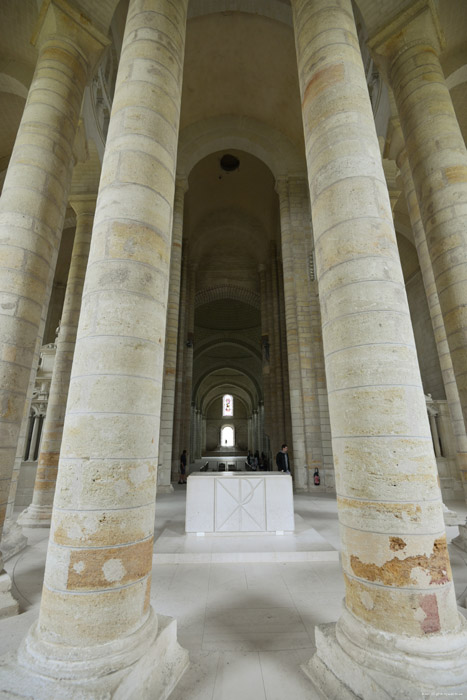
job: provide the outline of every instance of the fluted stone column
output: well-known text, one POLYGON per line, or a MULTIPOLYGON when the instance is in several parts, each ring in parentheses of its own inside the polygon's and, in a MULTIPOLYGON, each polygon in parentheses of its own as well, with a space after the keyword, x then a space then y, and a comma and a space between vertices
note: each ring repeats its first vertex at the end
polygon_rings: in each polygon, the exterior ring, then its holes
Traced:
POLYGON ((371 40, 370 46, 388 78, 394 94, 430 255, 449 348, 464 416, 464 422, 467 428, 467 251, 467 152, 438 57, 443 41, 434 5, 430 0, 418 0, 383 31, 371 40))
MULTIPOLYGON (((107 41, 92 26, 62 0, 55 0, 44 6, 35 40, 39 48, 39 56, 3 188, 0 203, 0 241, 2 252, 0 271, 0 378, 0 538, 5 516, 19 435, 43 306, 46 300, 51 267, 55 263, 63 225, 73 164, 72 150, 85 84, 91 69, 107 41)), ((6 588, 5 575, 0 554, 0 592, 6 588)), ((0 616, 3 604, 0 594, 0 616)))
POLYGON ((76 213, 76 229, 57 345, 46 416, 43 426, 41 448, 39 455, 32 504, 19 516, 18 521, 21 525, 31 527, 50 527, 64 421, 78 324, 81 307, 81 300, 89 253, 96 202, 96 195, 76 195, 70 198, 70 202, 76 213))
MULTIPOLYGON (((41 687, 47 686, 49 698, 79 692, 80 697, 166 697, 186 667, 188 655, 177 645, 175 621, 157 617, 150 606, 151 575, 158 443, 170 253, 170 240, 182 79, 187 0, 130 0, 102 171, 67 406, 39 621, 31 629, 21 648, 15 678, 26 669, 29 674, 41 674, 41 687)), ((9 688, 15 689, 13 676, 8 678, 9 688)))
POLYGON ((308 673, 326 696, 349 697, 353 694, 365 700, 400 697, 419 699, 422 689, 448 688, 467 682, 466 627, 457 610, 445 534, 435 460, 390 207, 350 0, 292 0, 321 308, 342 544, 342 560, 346 589, 344 612, 337 623, 316 628, 317 652, 307 666, 308 673))
POLYGON ((166 332, 164 364, 164 374, 161 411, 161 418, 158 473, 158 493, 172 492, 171 477, 172 438, 173 439, 176 376, 178 331, 179 323, 182 248, 184 199, 188 186, 187 178, 177 178, 175 190, 173 219, 172 238, 166 332))

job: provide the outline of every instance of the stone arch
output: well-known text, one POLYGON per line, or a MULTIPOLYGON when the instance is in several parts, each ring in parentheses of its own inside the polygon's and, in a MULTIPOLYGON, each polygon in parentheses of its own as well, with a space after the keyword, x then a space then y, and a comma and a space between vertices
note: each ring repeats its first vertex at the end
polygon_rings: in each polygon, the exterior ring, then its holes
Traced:
POLYGON ((261 309, 260 297, 258 293, 250 289, 234 285, 220 285, 203 289, 197 292, 195 296, 195 308, 211 302, 223 299, 227 299, 239 301, 252 306, 257 309, 261 309))
POLYGON ((244 13, 257 14, 282 23, 292 26, 292 14, 290 6, 282 0, 257 0, 253 3, 249 0, 190 0, 188 8, 188 19, 216 13, 229 12, 240 12, 244 13))
POLYGON ((206 352, 210 350, 215 346, 236 345, 246 350, 254 357, 261 361, 262 355, 260 348, 244 340, 226 335, 223 333, 211 337, 204 341, 197 342, 195 346, 195 354, 197 357, 202 355, 206 352))
POLYGON ((201 409, 206 415, 212 404, 228 391, 234 395, 235 400, 243 404, 246 410, 251 413, 253 406, 252 396, 244 387, 233 384, 227 384, 223 383, 223 384, 208 389, 204 395, 202 401, 201 409))
MULTIPOLYGON (((211 375, 219 371, 226 370, 233 370, 246 377, 255 393, 258 400, 263 400, 262 391, 257 380, 247 368, 242 367, 235 363, 231 363, 227 367, 225 363, 221 361, 212 365, 199 376, 193 388, 193 396, 197 396, 202 387, 204 381, 211 375)), ((237 386, 233 380, 229 380, 228 384, 224 381, 214 387, 209 388, 207 394, 212 390, 219 391, 224 391, 228 386, 232 387, 237 386)), ((237 388, 242 388, 250 397, 251 406, 255 405, 255 398, 252 391, 239 384, 237 388)), ((200 401, 200 406, 204 402, 200 401)))
POLYGON ((193 168, 200 160, 214 152, 229 149, 234 149, 250 153, 266 164, 276 178, 292 175, 307 178, 307 173, 305 157, 287 137, 278 130, 265 123, 249 117, 243 116, 223 115, 198 121, 184 128, 180 133, 177 169, 181 177, 187 177, 193 168))

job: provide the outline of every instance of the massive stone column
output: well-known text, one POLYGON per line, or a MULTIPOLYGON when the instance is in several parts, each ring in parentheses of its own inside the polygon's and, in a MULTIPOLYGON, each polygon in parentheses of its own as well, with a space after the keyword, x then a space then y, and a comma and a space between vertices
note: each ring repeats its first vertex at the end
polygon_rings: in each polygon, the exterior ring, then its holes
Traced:
POLYGON ((424 229, 420 214, 420 210, 415 192, 407 155, 405 149, 400 154, 398 161, 402 175, 409 213, 423 281, 435 337, 439 360, 457 448, 456 459, 465 493, 467 497, 467 438, 460 400, 453 368, 433 272, 424 229))
POLYGON ((276 181, 276 190, 279 196, 283 271, 288 366, 293 444, 293 452, 294 486, 300 490, 306 489, 308 468, 307 459, 303 394, 302 383, 302 371, 297 312, 297 292, 295 276, 293 234, 291 221, 289 195, 289 181, 285 178, 276 181))
POLYGON ((178 457, 185 448, 189 452, 188 457, 189 463, 193 462, 194 458, 191 449, 191 442, 192 438, 191 431, 192 391, 193 367, 194 339, 194 318, 195 302, 196 280, 196 265, 189 263, 187 269, 186 316, 186 336, 184 340, 184 357, 183 380, 181 411, 181 432, 178 457))
MULTIPOLYGON (((15 459, 10 486, 0 548, 5 562, 27 546, 27 539, 23 533, 21 526, 15 521, 14 510, 18 480, 21 466, 24 456, 28 434, 30 411, 38 366, 50 295, 52 287, 56 258, 55 254, 49 273, 49 279, 38 332, 30 376, 19 434, 15 459)), ((18 611, 17 605, 11 608, 7 606, 2 608, 2 616, 7 616, 18 611)))
POLYGON ((322 466, 322 451, 318 389, 316 379, 315 359, 316 349, 313 340, 311 307, 312 301, 310 292, 308 262, 305 237, 307 233, 311 237, 311 230, 308 197, 308 183, 302 178, 290 177, 277 183, 276 188, 279 194, 281 211, 282 253, 284 272, 284 289, 286 317, 290 390, 290 402, 292 414, 292 430, 294 438, 294 487, 300 489, 307 489, 311 481, 308 473, 322 466), (300 469, 300 450, 296 451, 295 427, 297 423, 297 409, 296 405, 298 393, 300 397, 300 413, 302 426, 304 458, 300 469), (298 382, 299 392, 293 387, 298 382))
POLYGON ((186 345, 187 312, 188 258, 188 243, 182 241, 182 255, 178 329, 177 350, 175 381, 175 400, 173 422, 172 451, 172 480, 178 478, 179 471, 181 450, 186 448, 181 448, 182 431, 184 399, 184 361, 186 345))
POLYGON ((174 419, 177 353, 180 301, 181 271, 183 224, 184 198, 188 185, 186 178, 177 178, 175 191, 172 234, 172 242, 167 313, 164 365, 164 374, 162 395, 158 474, 158 493, 174 491, 171 482, 171 466, 174 419))
POLYGON ((259 267, 259 274, 261 301, 262 365, 263 387, 265 410, 265 430, 271 442, 274 434, 276 416, 275 403, 275 397, 273 389, 274 379, 274 369, 271 357, 272 329, 271 322, 271 301, 268 295, 269 287, 269 273, 266 265, 262 264, 259 267))
MULTIPOLYGON (((44 4, 35 41, 39 48, 38 61, 7 172, 0 202, 0 241, 2 252, 0 271, 0 379, 0 538, 5 515, 18 441, 43 308, 46 301, 49 282, 55 263, 64 220, 73 164, 72 148, 77 127, 84 88, 91 69, 107 42, 92 26, 62 0, 44 4)), ((0 554, 0 591, 5 591, 6 583, 0 554)), ((5 596, 0 592, 0 616, 5 596)))
POLYGON ((176 643, 176 621, 155 616, 150 601, 158 438, 161 400, 172 215, 183 65, 187 0, 130 0, 100 183, 65 420, 39 621, 34 624, 18 653, 18 665, 8 674, 0 670, 0 684, 15 693, 25 673, 51 697, 79 694, 83 698, 110 697, 167 697, 187 665, 187 654, 176 643))
POLYGON ((465 691, 467 682, 467 634, 464 620, 458 614, 448 555, 436 466, 388 195, 350 0, 292 0, 323 329, 323 336, 342 543, 342 561, 346 586, 345 609, 336 625, 327 625, 316 629, 317 652, 306 667, 309 674, 328 697, 358 697, 368 700, 399 697, 418 699, 423 689, 433 693, 436 688, 465 691))
POLYGON ((438 57, 443 42, 432 0, 417 0, 371 41, 370 46, 387 75, 394 94, 431 260, 449 348, 464 416, 464 422, 467 427, 467 204, 467 152, 438 57))
POLYGON ((285 440, 290 446, 290 454, 293 467, 292 417, 291 419, 290 392, 289 373, 287 353, 287 346, 285 310, 285 302, 283 278, 282 262, 278 255, 273 264, 273 272, 276 280, 279 306, 278 329, 278 333, 280 341, 280 355, 282 379, 281 389, 282 409, 284 427, 283 432, 285 436, 285 440))
POLYGON ((284 399, 284 392, 287 392, 283 374, 282 356, 281 347, 282 340, 281 336, 280 307, 277 273, 277 265, 275 244, 271 244, 270 257, 270 262, 268 270, 268 300, 270 300, 271 336, 271 359, 273 372, 271 384, 271 392, 273 395, 273 406, 275 422, 275 429, 272 436, 273 440, 272 445, 273 452, 277 452, 282 442, 287 442, 285 434, 284 399))
POLYGON ((50 526, 65 415, 78 323, 80 314, 82 294, 88 259, 96 201, 96 195, 76 195, 70 198, 70 202, 76 213, 76 229, 62 315, 60 325, 46 417, 43 426, 41 448, 39 456, 32 503, 21 515, 18 520, 21 525, 31 527, 46 527, 50 526))

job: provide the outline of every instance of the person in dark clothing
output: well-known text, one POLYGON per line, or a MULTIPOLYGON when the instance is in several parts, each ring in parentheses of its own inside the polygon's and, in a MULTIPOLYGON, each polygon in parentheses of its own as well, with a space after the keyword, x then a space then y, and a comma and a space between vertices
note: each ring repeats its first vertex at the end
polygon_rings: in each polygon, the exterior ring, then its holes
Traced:
POLYGON ((277 453, 276 458, 276 464, 278 468, 278 471, 290 474, 290 463, 288 453, 288 446, 285 444, 283 444, 281 450, 277 453))
POLYGON ((186 484, 186 476, 187 454, 187 450, 185 449, 182 453, 180 457, 180 472, 178 484, 186 484))

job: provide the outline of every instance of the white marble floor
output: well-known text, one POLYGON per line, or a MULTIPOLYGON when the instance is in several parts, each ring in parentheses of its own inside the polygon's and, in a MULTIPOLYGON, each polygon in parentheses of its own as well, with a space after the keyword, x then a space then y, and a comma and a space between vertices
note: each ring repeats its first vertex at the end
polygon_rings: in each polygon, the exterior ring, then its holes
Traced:
MULTIPOLYGON (((152 604, 157 612, 177 618, 179 642, 190 652, 191 665, 169 700, 318 700, 318 696, 299 667, 314 653, 314 629, 317 624, 334 621, 339 617, 344 591, 343 579, 336 553, 340 548, 335 499, 331 496, 295 495, 296 535, 287 540, 265 535, 264 546, 258 553, 258 538, 221 537, 217 538, 187 538, 184 532, 184 515, 185 487, 177 486, 175 494, 158 496, 155 533, 155 557, 153 569, 152 604), (287 555, 304 553, 308 549, 316 559, 305 561, 287 561, 287 555), (265 550, 277 560, 254 561, 255 555, 265 550), (244 561, 235 557, 246 547, 252 560, 244 561), (210 555, 203 562, 191 560, 193 554, 210 555), (178 557, 164 563, 163 554, 178 557), (235 559, 222 561, 222 554, 235 559)), ((48 534, 48 530, 27 530, 30 546, 7 563, 22 610, 18 617, 0 621, 0 655, 15 648, 38 613, 48 534)), ((458 601, 464 605, 467 592, 467 554, 451 545, 450 550, 458 601)), ((465 504, 457 503, 448 505, 465 517, 467 510, 465 504)), ((449 541, 458 534, 458 527, 448 527, 447 532, 449 541)))

